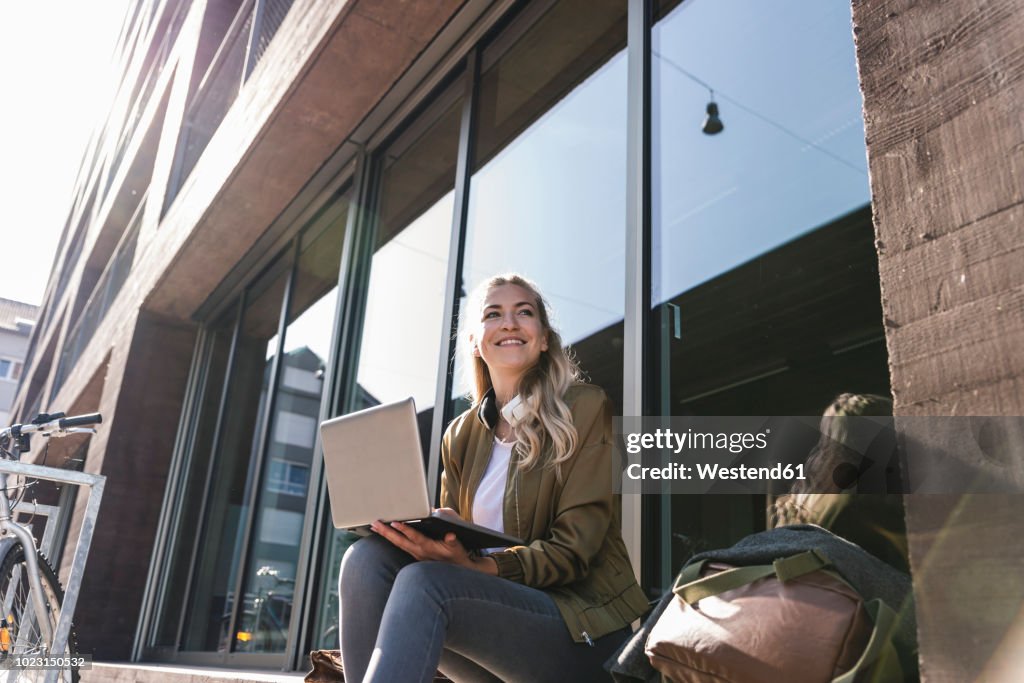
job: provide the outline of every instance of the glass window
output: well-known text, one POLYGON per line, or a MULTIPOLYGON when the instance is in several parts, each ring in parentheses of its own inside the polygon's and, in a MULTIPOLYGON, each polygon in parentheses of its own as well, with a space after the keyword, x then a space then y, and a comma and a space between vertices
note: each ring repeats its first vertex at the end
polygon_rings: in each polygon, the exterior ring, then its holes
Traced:
POLYGON ((350 196, 343 191, 322 210, 300 236, 296 259, 294 245, 286 248, 246 289, 245 306, 236 332, 237 305, 209 328, 205 379, 197 407, 195 438, 191 445, 185 494, 196 501, 173 522, 178 537, 168 553, 170 563, 153 645, 160 649, 196 651, 283 653, 288 631, 325 370, 331 342, 337 298, 337 280, 350 196), (287 281, 292 280, 283 340, 278 339, 287 281), (241 600, 235 600, 236 585, 242 585, 241 600), (223 395, 224 415, 217 416, 223 395))
POLYGON ((270 463, 268 475, 268 490, 272 492, 295 496, 305 496, 309 478, 309 465, 294 463, 279 459, 273 459, 270 463))
POLYGON ((188 474, 182 486, 181 500, 188 502, 180 506, 175 526, 177 530, 167 553, 169 567, 163 581, 164 591, 153 644, 160 647, 176 648, 180 622, 183 617, 184 601, 181 596, 188 594, 189 569, 197 549, 196 531, 203 505, 204 490, 209 477, 216 427, 223 395, 229 354, 237 320, 238 305, 231 305, 222 317, 209 326, 207 333, 209 341, 202 358, 197 361, 205 366, 205 379, 202 390, 195 403, 196 407, 193 417, 192 441, 186 466, 188 474))
MULTIPOLYGON (((274 432, 274 441, 279 444, 303 447, 308 449, 312 447, 314 443, 317 420, 315 415, 307 415, 284 410, 280 410, 277 415, 274 432)), ((293 384, 283 383, 284 387, 292 390, 296 389, 293 384)), ((316 376, 313 372, 307 372, 311 376, 316 376)), ((318 382, 322 382, 321 378, 318 382)))
MULTIPOLYGON (((376 159, 381 166, 381 200, 365 301, 366 305, 352 406, 353 411, 413 396, 415 401, 424 457, 429 443, 439 369, 439 357, 446 337, 443 326, 446 276, 454 206, 453 189, 464 83, 459 79, 440 94, 376 159)), ((343 553, 358 537, 350 533, 331 529, 321 570, 322 584, 312 643, 314 648, 338 648, 338 576, 343 553)))
POLYGON ((208 486, 208 493, 182 649, 225 652, 232 645, 229 630, 234 601, 234 588, 244 541, 243 536, 250 503, 251 479, 261 440, 274 358, 278 348, 277 331, 290 264, 287 258, 278 258, 248 290, 231 372, 225 413, 220 426, 221 437, 208 486))
POLYGON ((309 478, 320 411, 324 375, 329 353, 337 300, 337 279, 349 200, 347 193, 333 202, 305 233, 297 266, 283 343, 280 379, 274 395, 269 436, 265 448, 266 467, 256 493, 256 513, 254 534, 248 554, 242 604, 236 628, 234 651, 284 653, 294 597, 294 588, 309 478))
POLYGON ((287 463, 287 470, 285 479, 287 487, 293 495, 305 495, 307 486, 309 479, 309 467, 303 464, 297 463, 287 463))
POLYGON ((0 379, 6 379, 10 378, 14 364, 11 360, 5 359, 0 359, 0 379))
MULTIPOLYGON (((661 415, 819 415, 841 392, 890 393, 871 218, 861 105, 848 4, 814 2, 765 3, 754 0, 689 0, 666 8, 652 32, 653 193, 652 357, 661 415), (716 133, 704 123, 713 100, 724 128, 716 133)), ((663 588, 694 546, 725 546, 766 525, 764 496, 676 496, 671 499, 657 549, 653 549, 663 588)))
MULTIPOLYGON (((527 9, 484 51, 478 98, 476 161, 470 187, 470 203, 462 280, 467 291, 494 274, 515 271, 537 282, 556 314, 555 324, 592 382, 601 386, 621 405, 625 264, 626 115, 626 2, 564 0, 527 9)), ((454 394, 463 397, 470 388, 457 382, 454 394)))

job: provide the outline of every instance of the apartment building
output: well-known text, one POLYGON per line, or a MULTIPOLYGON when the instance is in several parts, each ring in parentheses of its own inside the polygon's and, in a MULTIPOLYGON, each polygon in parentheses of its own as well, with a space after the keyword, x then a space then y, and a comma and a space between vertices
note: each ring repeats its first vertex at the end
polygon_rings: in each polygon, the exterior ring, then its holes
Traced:
POLYGON ((0 424, 9 425, 10 410, 21 375, 30 337, 34 328, 38 307, 31 304, 0 298, 0 424))

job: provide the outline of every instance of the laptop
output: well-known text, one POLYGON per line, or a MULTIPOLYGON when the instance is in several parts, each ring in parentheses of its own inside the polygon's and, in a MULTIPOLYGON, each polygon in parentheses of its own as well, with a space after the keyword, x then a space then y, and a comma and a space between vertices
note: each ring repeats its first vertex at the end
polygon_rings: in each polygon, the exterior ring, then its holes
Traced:
POLYGON ((426 482, 414 400, 409 398, 395 403, 381 405, 326 421, 321 424, 321 437, 333 524, 336 528, 365 532, 373 521, 401 521, 432 538, 440 539, 452 531, 467 550, 525 545, 522 540, 466 521, 455 515, 433 510, 426 482))

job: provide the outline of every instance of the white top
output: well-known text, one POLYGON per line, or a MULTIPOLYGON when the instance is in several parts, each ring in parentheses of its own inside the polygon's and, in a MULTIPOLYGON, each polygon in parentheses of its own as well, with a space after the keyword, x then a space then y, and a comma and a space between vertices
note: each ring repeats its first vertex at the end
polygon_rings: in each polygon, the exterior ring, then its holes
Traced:
MULTIPOLYGON (((506 443, 495 437, 490 459, 474 497, 472 513, 473 522, 490 529, 504 533, 503 513, 504 493, 506 487, 509 463, 514 443, 506 443)), ((484 549, 480 552, 487 553, 505 549, 502 547, 484 549)))

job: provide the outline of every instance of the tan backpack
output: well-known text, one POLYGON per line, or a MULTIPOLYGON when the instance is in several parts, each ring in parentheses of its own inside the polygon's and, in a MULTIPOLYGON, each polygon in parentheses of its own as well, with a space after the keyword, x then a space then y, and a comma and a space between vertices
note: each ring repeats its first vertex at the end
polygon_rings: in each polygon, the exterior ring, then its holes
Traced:
POLYGON ((903 681, 903 677, 892 641, 896 613, 879 599, 867 602, 835 571, 822 551, 810 550, 764 565, 736 567, 722 563, 701 561, 688 565, 679 576, 673 589, 676 597, 654 625, 647 642, 646 653, 664 680, 680 683, 778 683, 838 683, 903 681))

